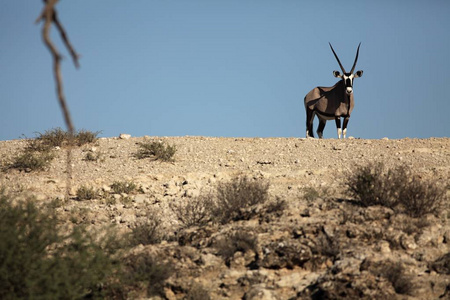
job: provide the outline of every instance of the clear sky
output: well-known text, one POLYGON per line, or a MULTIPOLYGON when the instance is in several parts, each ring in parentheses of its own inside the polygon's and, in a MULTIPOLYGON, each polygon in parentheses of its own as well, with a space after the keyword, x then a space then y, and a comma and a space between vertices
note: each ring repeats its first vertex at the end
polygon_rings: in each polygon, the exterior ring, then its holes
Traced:
MULTIPOLYGON (((102 131, 101 136, 112 137, 126 132, 134 136, 181 136, 190 135, 236 137, 305 137, 305 114, 303 98, 314 86, 333 86, 337 80, 331 72, 340 68, 327 44, 331 42, 345 68, 350 70, 355 57, 357 45, 362 42, 356 70, 364 70, 363 77, 354 80, 355 107, 348 127, 348 135, 363 138, 421 138, 450 136, 450 98, 447 91, 450 87, 450 0, 309 1, 291 0, 146 0, 120 1, 116 0, 76 1, 61 0, 57 7, 61 19, 77 52, 81 54, 80 69, 76 70, 53 27, 53 39, 65 57, 62 66, 65 93, 76 129, 102 131)), ((2 2, 0 13, 0 140, 15 139, 65 125, 56 97, 50 55, 41 40, 41 26, 33 23, 42 10, 42 1, 16 0, 2 2)), ((324 138, 336 138, 335 123, 327 122, 324 138)))

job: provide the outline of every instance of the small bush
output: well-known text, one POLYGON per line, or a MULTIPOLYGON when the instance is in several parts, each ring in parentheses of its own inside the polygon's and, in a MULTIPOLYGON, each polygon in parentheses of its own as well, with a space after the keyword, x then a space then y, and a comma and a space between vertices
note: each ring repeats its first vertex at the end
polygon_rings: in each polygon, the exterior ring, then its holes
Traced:
POLYGON ((68 299, 101 298, 104 291, 101 287, 114 274, 117 263, 113 258, 116 248, 111 248, 109 241, 118 239, 110 235, 106 238, 99 239, 89 234, 81 227, 77 227, 64 235, 59 232, 57 218, 54 210, 40 211, 36 206, 31 198, 24 201, 17 201, 6 194, 3 189, 0 194, 0 299, 68 299))
POLYGON ((247 177, 238 177, 226 183, 219 183, 217 190, 216 202, 213 208, 213 218, 218 222, 224 224, 230 221, 239 219, 239 211, 258 204, 263 204, 267 201, 269 184, 262 181, 252 180, 247 177))
POLYGON ((311 202, 315 200, 320 197, 320 195, 318 191, 315 188, 311 187, 307 187, 303 188, 303 197, 304 197, 306 201, 311 202))
POLYGON ((265 207, 265 212, 269 214, 274 214, 278 216, 281 216, 284 210, 286 210, 288 206, 287 202, 285 200, 278 197, 277 196, 275 201, 268 202, 265 207))
POLYGON ((27 172, 35 171, 39 171, 43 170, 48 167, 55 156, 52 152, 38 152, 26 151, 14 158, 12 162, 8 167, 10 169, 12 168, 27 172))
POLYGON ((243 253, 250 251, 257 253, 257 242, 256 237, 249 233, 243 230, 239 230, 227 235, 227 237, 218 241, 214 247, 218 250, 218 254, 223 257, 225 261, 228 266, 230 265, 230 261, 233 257, 235 253, 239 251, 243 253))
POLYGON ((48 130, 43 133, 37 133, 37 137, 35 139, 31 139, 27 147, 28 150, 37 151, 45 151, 51 149, 55 147, 62 147, 68 145, 72 142, 73 145, 81 146, 88 143, 92 143, 96 141, 97 137, 100 132, 93 132, 85 130, 81 130, 77 132, 75 132, 73 137, 70 136, 70 133, 60 128, 56 128, 54 129, 48 130))
POLYGON ((382 205, 391 208, 395 207, 398 203, 398 193, 394 186, 399 186, 399 179, 395 172, 391 170, 387 171, 383 163, 371 163, 365 166, 358 166, 352 174, 347 174, 346 181, 350 194, 358 199, 363 206, 382 205))
POLYGON ((168 162, 169 161, 173 161, 173 157, 176 151, 176 147, 166 144, 162 142, 152 142, 148 141, 143 143, 138 143, 140 150, 134 155, 139 159, 150 158, 154 160, 159 160, 168 162))
POLYGON ((446 190, 443 188, 437 185, 435 181, 421 179, 416 175, 412 174, 407 177, 412 178, 406 182, 403 187, 399 187, 399 205, 401 205, 401 209, 408 215, 412 217, 419 218, 427 214, 438 214, 445 203, 446 195, 446 190))
POLYGON ((87 152, 83 160, 86 161, 98 161, 101 157, 102 156, 101 153, 87 152))
POLYGON ((445 188, 440 186, 434 181, 429 181, 421 179, 418 175, 414 174, 407 166, 401 166, 391 169, 386 169, 382 163, 364 165, 357 167, 353 173, 348 175, 346 182, 350 195, 357 198, 363 206, 382 205, 398 211, 403 212, 412 217, 420 217, 430 213, 436 214, 439 213, 446 199, 446 192, 445 188))
POLYGON ((56 129, 47 130, 43 133, 37 133, 36 142, 38 142, 41 146, 49 148, 56 147, 61 147, 66 143, 69 141, 70 137, 69 133, 60 128, 54 128, 56 129))
POLYGON ((201 285, 197 283, 193 283, 192 287, 189 290, 186 295, 184 299, 187 300, 211 300, 211 298, 207 290, 201 285))
POLYGON ((129 194, 134 192, 137 190, 137 186, 134 182, 130 181, 116 181, 110 186, 114 194, 123 194, 121 193, 129 194))
POLYGON ((140 254, 134 254, 127 257, 125 261, 125 269, 122 277, 122 281, 125 285, 129 285, 138 289, 143 287, 146 291, 148 297, 157 295, 162 296, 164 295, 164 282, 172 275, 174 271, 170 264, 162 262, 161 258, 155 257, 145 253, 140 254))
POLYGON ((449 252, 444 255, 440 257, 430 264, 430 268, 439 274, 443 274, 450 275, 450 252, 449 252))
POLYGON ((411 280, 411 276, 406 276, 404 268, 401 263, 392 263, 385 266, 385 268, 381 271, 381 275, 386 278, 390 282, 391 282, 394 289, 396 293, 401 294, 411 295, 415 288, 411 280))
POLYGON ((161 226, 162 222, 161 218, 157 215, 150 212, 148 218, 144 221, 136 224, 131 228, 132 230, 131 234, 130 241, 131 246, 141 245, 157 244, 161 242, 163 234, 162 235, 162 230, 161 226))
POLYGON ((93 189, 95 188, 85 186, 81 186, 81 187, 77 189, 76 194, 78 200, 91 200, 96 198, 98 193, 93 189))
POLYGON ((101 133, 100 131, 94 132, 82 129, 82 130, 79 131, 75 133, 75 142, 77 146, 81 146, 85 144, 93 143, 97 140, 97 136, 101 133))
POLYGON ((189 199, 182 203, 171 204, 170 207, 174 213, 178 221, 180 221, 185 227, 198 226, 202 226, 206 224, 211 220, 212 210, 213 201, 211 200, 211 196, 200 196, 195 198, 189 199))

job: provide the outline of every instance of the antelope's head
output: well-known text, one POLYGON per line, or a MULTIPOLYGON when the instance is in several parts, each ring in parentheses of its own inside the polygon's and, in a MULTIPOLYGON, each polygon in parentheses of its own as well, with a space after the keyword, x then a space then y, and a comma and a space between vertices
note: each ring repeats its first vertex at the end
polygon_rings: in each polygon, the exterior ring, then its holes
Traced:
POLYGON ((332 51, 334 55, 338 62, 343 74, 342 74, 338 71, 333 71, 333 75, 338 78, 341 78, 344 82, 346 89, 347 96, 353 93, 353 79, 356 78, 360 77, 363 75, 363 71, 361 70, 356 71, 356 73, 353 73, 358 59, 360 45, 361 43, 358 46, 357 51, 354 63, 352 68, 350 72, 346 72, 340 61, 331 44, 332 43, 329 43, 332 51))

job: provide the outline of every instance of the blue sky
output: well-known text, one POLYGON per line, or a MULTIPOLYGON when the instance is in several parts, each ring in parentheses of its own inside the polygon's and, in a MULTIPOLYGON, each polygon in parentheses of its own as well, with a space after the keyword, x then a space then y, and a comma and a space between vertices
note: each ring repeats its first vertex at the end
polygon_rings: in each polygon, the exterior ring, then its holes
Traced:
MULTIPOLYGON (((76 129, 102 131, 101 136, 112 137, 126 132, 135 136, 180 136, 191 135, 237 137, 305 137, 304 97, 314 86, 332 86, 337 80, 331 73, 340 68, 327 44, 331 42, 345 68, 351 69, 358 43, 362 42, 357 68, 364 71, 364 76, 354 81, 355 106, 348 128, 348 135, 361 138, 448 137, 450 133, 450 99, 447 92, 450 84, 450 0, 414 1, 332 1, 198 0, 68 1, 61 0, 57 7, 61 19, 77 52, 81 54, 80 69, 76 70, 53 27, 52 37, 65 57, 62 66, 65 93, 76 129)), ((15 139, 65 125, 56 97, 50 55, 41 40, 41 26, 33 23, 42 10, 42 1, 15 0, 3 2, 0 14, 0 140, 15 139)), ((327 122, 324 138, 336 138, 335 123, 327 122)))

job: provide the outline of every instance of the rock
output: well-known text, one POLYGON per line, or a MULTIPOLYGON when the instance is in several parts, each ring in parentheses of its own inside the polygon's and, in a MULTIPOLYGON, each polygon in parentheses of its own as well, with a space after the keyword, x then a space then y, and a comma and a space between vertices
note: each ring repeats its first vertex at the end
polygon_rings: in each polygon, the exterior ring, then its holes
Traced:
POLYGON ((146 195, 144 194, 139 194, 134 196, 133 201, 138 204, 142 204, 148 201, 148 199, 146 195))
POLYGON ((408 235, 402 235, 400 239, 400 245, 401 245, 403 249, 408 250, 413 250, 417 248, 417 244, 415 242, 413 237, 408 235))
POLYGON ((450 252, 446 254, 437 259, 431 264, 431 268, 435 271, 440 274, 445 274, 450 275, 450 252))
POLYGON ((384 241, 381 241, 376 245, 375 250, 378 251, 383 254, 387 254, 391 253, 390 245, 389 242, 382 240, 384 241))
POLYGON ((187 189, 186 191, 185 189, 184 195, 185 197, 194 198, 200 196, 200 191, 196 189, 187 189))
POLYGON ((263 258, 259 265, 265 268, 275 269, 288 268, 292 268, 295 266, 303 266, 305 262, 309 261, 312 257, 312 253, 310 248, 302 244, 298 240, 285 239, 274 241, 267 245, 263 246, 263 258))
POLYGON ((279 299, 279 298, 275 296, 273 292, 267 289, 260 287, 254 287, 245 293, 243 299, 246 300, 274 300, 279 299))
POLYGON ((126 140, 131 138, 131 135, 129 134, 121 133, 119 136, 120 139, 125 139, 126 140))

